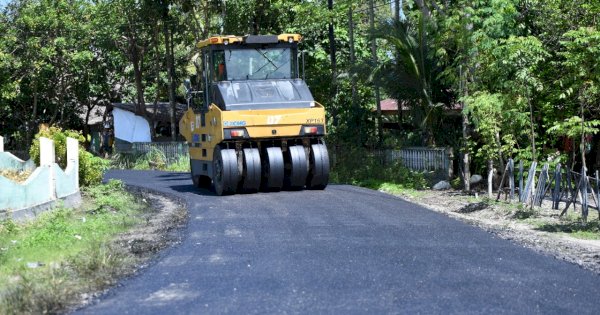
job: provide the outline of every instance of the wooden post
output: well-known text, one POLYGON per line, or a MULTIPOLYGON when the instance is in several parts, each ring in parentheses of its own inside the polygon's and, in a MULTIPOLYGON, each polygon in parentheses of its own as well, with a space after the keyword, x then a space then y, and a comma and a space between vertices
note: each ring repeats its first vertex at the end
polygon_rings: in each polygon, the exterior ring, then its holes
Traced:
POLYGON ((510 198, 511 203, 514 198, 515 189, 514 172, 514 161, 511 157, 511 159, 509 159, 509 169, 508 167, 509 173, 509 180, 510 198))
POLYGON ((522 198, 521 202, 525 204, 527 204, 530 200, 530 198, 532 191, 531 191, 534 184, 537 162, 533 161, 528 174, 528 175, 524 193, 522 194, 522 198))
MULTIPOLYGON (((567 211, 571 204, 573 204, 575 209, 575 203, 577 199, 581 185, 582 185, 583 176, 581 176, 579 181, 577 182, 576 187, 568 201, 565 208, 561 213, 560 216, 562 217, 567 211)), ((570 171, 571 175, 572 174, 575 172, 570 171)))
POLYGON ((547 162, 543 167, 538 180, 538 184, 535 190, 535 193, 533 197, 533 205, 537 206, 541 206, 544 197, 546 192, 546 183, 548 179, 548 172, 549 166, 547 162))
POLYGON ((581 185, 582 203, 582 218, 585 223, 587 221, 588 211, 588 184, 587 171, 585 167, 582 167, 581 173, 582 179, 581 185))
POLYGON ((519 165, 519 202, 520 200, 520 203, 523 198, 523 192, 524 194, 523 187, 523 162, 524 161, 520 160, 519 165))
POLYGON ((567 192, 566 190, 567 195, 567 199, 569 200, 571 199, 573 194, 572 189, 573 184, 572 179, 572 171, 568 168, 566 169, 567 185, 567 192))
MULTIPOLYGON (((508 169, 510 164, 507 164, 504 171, 501 179, 500 184, 498 188, 498 192, 496 200, 497 201, 499 200, 504 187, 503 187, 505 179, 509 171, 508 169)), ((506 196, 505 199, 506 201, 506 196)))
POLYGON ((560 191, 561 185, 561 165, 560 163, 556 165, 554 180, 555 181, 554 190, 552 196, 553 201, 552 208, 553 209, 558 210, 559 204, 561 197, 561 189, 560 191))
POLYGON ((600 181, 599 172, 597 169, 595 174, 596 180, 596 202, 597 210, 599 214, 599 220, 600 218, 600 181))

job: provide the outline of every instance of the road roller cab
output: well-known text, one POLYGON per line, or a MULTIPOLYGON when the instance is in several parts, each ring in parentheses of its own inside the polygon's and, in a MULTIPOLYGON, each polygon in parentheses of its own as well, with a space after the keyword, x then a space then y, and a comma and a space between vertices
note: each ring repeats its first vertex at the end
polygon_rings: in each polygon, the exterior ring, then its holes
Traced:
POLYGON ((215 36, 198 43, 203 71, 198 77, 199 89, 190 107, 180 122, 180 131, 189 144, 191 173, 194 185, 208 189, 212 184, 217 195, 240 192, 273 191, 284 189, 324 189, 328 184, 329 164, 327 149, 323 141, 325 133, 325 114, 323 106, 315 101, 307 85, 299 76, 298 43, 301 38, 297 33, 265 36, 215 36))

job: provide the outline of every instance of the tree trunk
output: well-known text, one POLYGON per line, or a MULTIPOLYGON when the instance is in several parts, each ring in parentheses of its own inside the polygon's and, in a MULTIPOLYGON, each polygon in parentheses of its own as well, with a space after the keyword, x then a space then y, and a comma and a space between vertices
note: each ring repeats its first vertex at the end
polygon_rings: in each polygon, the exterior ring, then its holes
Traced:
POLYGON ((495 139, 498 150, 499 169, 502 170, 506 169, 505 168, 505 164, 504 157, 502 153, 501 143, 499 131, 497 130, 496 129, 495 135, 495 139))
MULTIPOLYGON (((462 109, 462 126, 463 148, 463 182, 465 191, 470 191, 470 179, 471 175, 470 170, 470 155, 468 150, 469 126, 469 118, 465 110, 465 104, 463 100, 462 109)), ((462 67, 461 69, 460 77, 461 83, 461 91, 464 97, 467 97, 469 93, 466 84, 467 80, 464 80, 462 72, 462 67)))
POLYGON ((488 196, 489 198, 493 198, 493 184, 494 168, 494 164, 492 159, 491 159, 489 160, 488 161, 488 196))
MULTIPOLYGON (((334 101, 337 93, 337 70, 336 53, 335 38, 334 31, 333 18, 331 18, 328 27, 328 36, 330 48, 330 55, 332 75, 332 83, 330 93, 331 100, 334 101)), ((337 107, 333 105, 332 109, 333 123, 334 127, 338 125, 338 120, 337 107)), ((328 9, 331 13, 333 10, 333 0, 328 0, 328 9)))
POLYGON ((25 146, 30 146, 35 132, 35 121, 37 117, 38 98, 37 81, 38 80, 34 80, 33 93, 33 106, 31 115, 29 121, 27 122, 26 137, 26 141, 25 146))
POLYGON ((535 135, 534 124, 533 113, 533 109, 529 93, 527 93, 527 101, 529 106, 530 112, 530 123, 531 131, 530 129, 531 135, 532 149, 532 153, 533 161, 537 161, 536 151, 535 142, 535 135))
MULTIPOLYGON (((134 72, 134 78, 136 89, 136 102, 135 110, 136 114, 141 116, 146 117, 146 112, 144 96, 144 88, 143 83, 142 72, 140 63, 141 63, 140 57, 138 54, 138 50, 134 47, 132 54, 132 58, 131 58, 133 66, 134 72)), ((134 42, 132 45, 136 45, 134 42)))
MULTIPOLYGON (((381 100, 379 86, 379 81, 377 77, 372 80, 374 81, 375 93, 376 104, 377 114, 378 136, 378 146, 381 147, 383 140, 383 127, 381 105, 381 100)), ((376 40, 374 37, 371 41, 371 48, 372 60, 375 66, 378 64, 377 51, 376 40)), ((374 7, 373 0, 369 0, 369 18, 370 28, 372 32, 374 29, 374 7)))
MULTIPOLYGON (((362 121, 359 116, 359 109, 357 99, 357 94, 356 79, 352 69, 349 70, 351 81, 351 98, 353 114, 353 122, 358 126, 359 130, 360 144, 364 143, 363 142, 362 121)), ((353 13, 353 9, 352 4, 350 4, 348 14, 349 26, 348 24, 349 36, 350 64, 354 65, 356 61, 354 45, 354 30, 353 13)))
POLYGON ((177 137, 176 126, 176 111, 175 90, 175 86, 173 69, 174 63, 172 41, 172 33, 169 28, 166 22, 163 26, 163 31, 165 39, 166 56, 169 85, 168 92, 169 95, 170 111, 171 137, 172 141, 176 141, 177 137))

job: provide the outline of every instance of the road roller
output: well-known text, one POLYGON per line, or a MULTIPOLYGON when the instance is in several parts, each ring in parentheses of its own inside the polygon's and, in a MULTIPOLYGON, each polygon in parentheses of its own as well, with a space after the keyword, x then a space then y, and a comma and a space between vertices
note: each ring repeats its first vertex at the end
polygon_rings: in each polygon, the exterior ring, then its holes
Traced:
POLYGON ((268 191, 313 189, 321 190, 327 187, 329 176, 329 156, 324 140, 326 129, 325 111, 323 106, 315 101, 307 85, 300 75, 300 60, 297 47, 302 37, 298 34, 282 34, 276 35, 214 36, 197 43, 199 61, 202 65, 194 83, 187 82, 188 98, 188 109, 179 123, 179 129, 189 146, 191 177, 194 185, 203 189, 213 189, 217 195, 268 191))

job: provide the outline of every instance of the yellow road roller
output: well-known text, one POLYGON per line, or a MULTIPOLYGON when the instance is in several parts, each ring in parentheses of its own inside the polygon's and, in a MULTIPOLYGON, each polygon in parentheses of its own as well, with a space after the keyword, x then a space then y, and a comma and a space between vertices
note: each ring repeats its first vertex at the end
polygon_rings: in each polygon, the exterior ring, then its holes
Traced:
POLYGON ((323 139, 326 133, 325 112, 323 106, 315 101, 305 81, 301 79, 298 46, 302 36, 296 34, 274 35, 220 36, 211 37, 197 44, 203 71, 198 76, 198 91, 192 92, 190 83, 186 84, 188 95, 196 95, 188 98, 189 108, 179 123, 180 132, 188 142, 190 157, 191 177, 195 186, 208 189, 212 186, 217 195, 263 191, 314 189, 326 189, 329 177, 329 155, 323 139))

